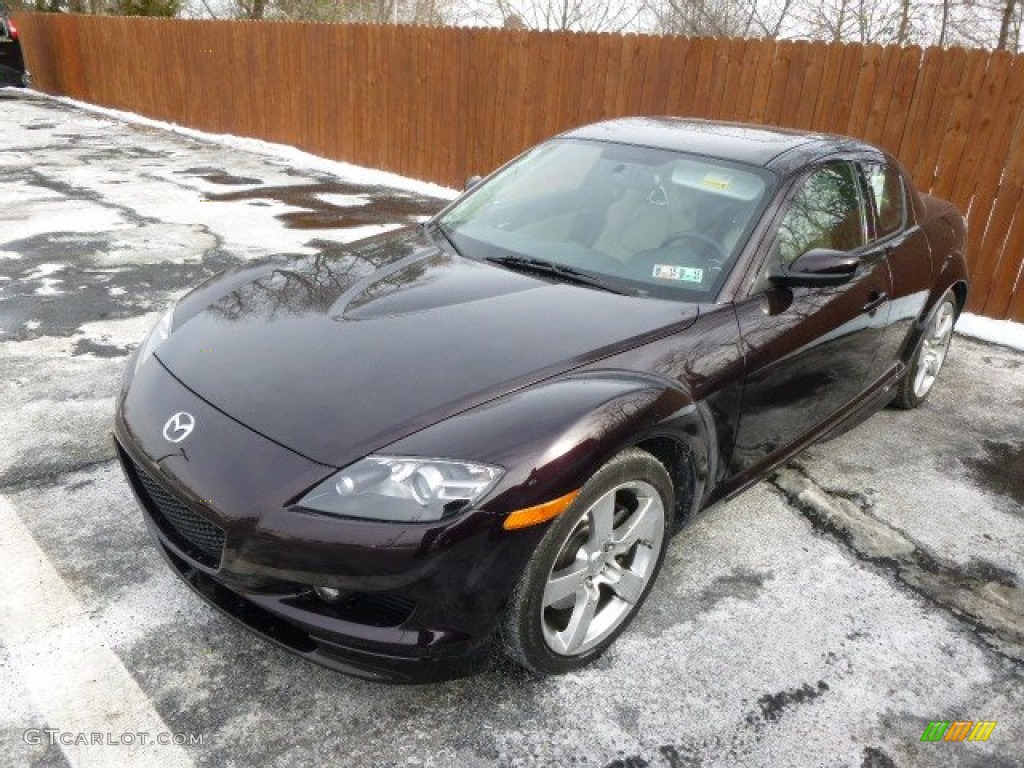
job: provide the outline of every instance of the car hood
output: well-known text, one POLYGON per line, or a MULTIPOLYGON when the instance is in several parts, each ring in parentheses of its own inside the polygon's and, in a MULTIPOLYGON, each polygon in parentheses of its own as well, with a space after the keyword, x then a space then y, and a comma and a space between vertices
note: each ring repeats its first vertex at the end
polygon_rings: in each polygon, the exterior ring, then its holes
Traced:
POLYGON ((697 317, 697 305, 627 296, 542 279, 458 256, 414 230, 386 235, 312 256, 278 259, 233 269, 193 291, 177 305, 173 332, 155 355, 186 387, 231 417, 280 444, 315 461, 340 467, 407 435, 502 394, 690 325, 697 317))

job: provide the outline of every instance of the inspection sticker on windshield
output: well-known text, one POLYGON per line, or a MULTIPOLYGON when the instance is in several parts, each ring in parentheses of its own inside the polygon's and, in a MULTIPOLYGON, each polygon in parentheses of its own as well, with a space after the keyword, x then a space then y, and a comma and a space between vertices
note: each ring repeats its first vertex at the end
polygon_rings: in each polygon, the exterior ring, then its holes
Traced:
POLYGON ((731 176, 723 174, 709 173, 703 177, 702 183, 707 187, 721 191, 727 191, 731 185, 731 176))
POLYGON ((699 268, 694 268, 671 265, 665 265, 655 264, 653 271, 653 277, 655 278, 699 283, 703 281, 703 270, 699 268))

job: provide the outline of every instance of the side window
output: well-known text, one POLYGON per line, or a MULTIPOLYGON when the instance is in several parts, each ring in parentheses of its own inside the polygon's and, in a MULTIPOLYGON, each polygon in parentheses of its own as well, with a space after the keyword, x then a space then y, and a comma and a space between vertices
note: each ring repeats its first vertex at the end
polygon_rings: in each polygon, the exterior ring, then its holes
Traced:
POLYGON ((865 217, 856 175, 851 163, 843 162, 828 165, 812 173, 804 182, 792 200, 780 226, 777 238, 777 249, 784 264, 790 264, 802 254, 815 248, 826 248, 843 251, 854 250, 865 244, 865 217))
POLYGON ((905 197, 902 175, 892 166, 880 164, 865 164, 863 168, 875 215, 877 228, 876 239, 881 239, 902 229, 905 219, 905 197))

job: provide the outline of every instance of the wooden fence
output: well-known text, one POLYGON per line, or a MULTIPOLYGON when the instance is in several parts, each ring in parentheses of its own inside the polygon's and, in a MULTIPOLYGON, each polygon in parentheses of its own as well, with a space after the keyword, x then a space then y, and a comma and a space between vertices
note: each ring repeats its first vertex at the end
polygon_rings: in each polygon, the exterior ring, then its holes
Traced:
POLYGON ((565 129, 602 118, 634 114, 669 114, 761 123, 849 134, 884 146, 910 169, 920 189, 954 200, 969 216, 972 281, 970 310, 1024 322, 1024 57, 992 52, 790 42, 418 27, 146 19, 25 13, 18 16, 28 62, 38 89, 205 130, 257 137, 300 147, 313 153, 459 187, 466 176, 489 171, 532 144, 565 129))

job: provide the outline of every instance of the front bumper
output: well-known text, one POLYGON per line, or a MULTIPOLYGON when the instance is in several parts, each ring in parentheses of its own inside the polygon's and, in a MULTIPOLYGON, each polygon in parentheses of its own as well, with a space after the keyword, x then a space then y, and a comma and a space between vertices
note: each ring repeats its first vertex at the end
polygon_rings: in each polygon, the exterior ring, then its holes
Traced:
POLYGON ((479 510, 439 523, 409 525, 342 519, 298 509, 293 502, 336 469, 313 462, 244 427, 189 391, 154 358, 146 363, 119 399, 114 431, 119 459, 144 513, 147 525, 172 569, 202 598, 248 628, 313 662, 365 678, 395 682, 429 682, 472 674, 486 667, 498 618, 532 551, 541 530, 503 531, 501 517, 479 510), (183 411, 194 416, 195 431, 176 445, 163 438, 163 426, 171 415, 183 411), (313 595, 312 585, 332 587, 341 591, 340 600, 330 603, 313 595))

